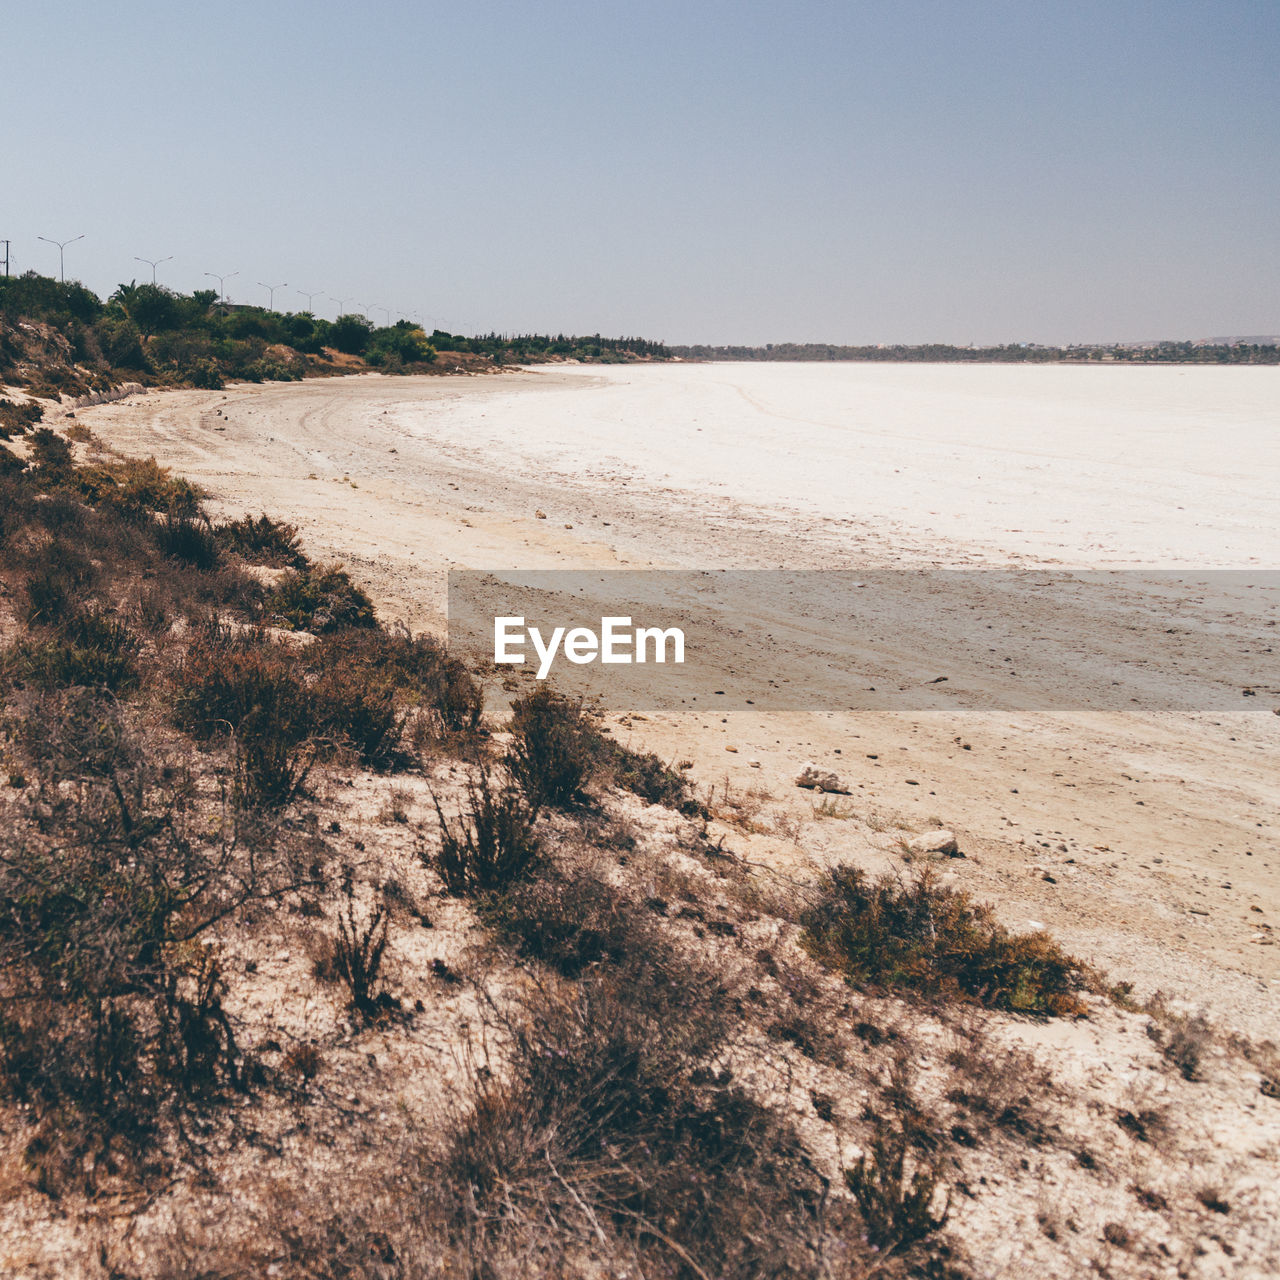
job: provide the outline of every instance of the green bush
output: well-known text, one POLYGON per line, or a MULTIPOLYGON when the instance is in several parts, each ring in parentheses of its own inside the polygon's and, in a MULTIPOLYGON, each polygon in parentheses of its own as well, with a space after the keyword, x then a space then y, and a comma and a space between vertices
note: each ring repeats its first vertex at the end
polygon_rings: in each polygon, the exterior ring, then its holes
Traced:
POLYGON ((220 390, 224 388, 224 379, 216 361, 207 358, 195 362, 190 371, 189 378, 192 388, 208 390, 220 390))
POLYGON ((154 514, 176 518, 195 519, 199 514, 201 491, 185 479, 173 476, 168 468, 160 466, 153 458, 133 459, 81 467, 75 473, 76 486, 88 501, 100 509, 116 512, 127 519, 141 521, 154 514))
POLYGON ((117 369, 142 372, 150 368, 137 326, 124 315, 106 315, 94 326, 98 344, 107 364, 117 369))
POLYGON ((285 575, 265 604, 268 620, 274 625, 321 634, 348 628, 374 628, 377 624, 372 602, 340 566, 308 567, 285 575))
POLYGON ((301 570, 307 567, 308 559, 300 550, 297 526, 273 520, 264 513, 256 520, 249 515, 214 526, 214 534, 221 546, 251 564, 277 568, 287 567, 301 570))
POLYGON ((1065 1016, 1084 1011, 1078 995, 1086 979, 1083 965, 1062 951, 1045 933, 1013 934, 994 922, 990 908, 973 902, 966 893, 939 886, 928 871, 905 884, 890 874, 873 881, 860 869, 845 865, 831 869, 820 886, 821 898, 802 915, 803 945, 817 960, 845 975, 848 980, 916 991, 941 999, 962 999, 1017 1013, 1065 1016))
POLYGON ((26 636, 0 655, 0 670, 17 683, 47 690, 76 687, 96 688, 119 691, 136 686, 139 677, 137 663, 140 643, 126 625, 93 609, 78 609, 45 633, 26 636))
POLYGON ((372 326, 363 316, 346 314, 339 317, 329 328, 327 336, 329 345, 344 354, 361 355, 367 349, 372 331, 372 326))
POLYGON ((219 544, 207 520, 194 518, 184 515, 166 515, 155 526, 154 532, 157 545, 163 555, 199 571, 207 572, 217 567, 221 558, 219 544))

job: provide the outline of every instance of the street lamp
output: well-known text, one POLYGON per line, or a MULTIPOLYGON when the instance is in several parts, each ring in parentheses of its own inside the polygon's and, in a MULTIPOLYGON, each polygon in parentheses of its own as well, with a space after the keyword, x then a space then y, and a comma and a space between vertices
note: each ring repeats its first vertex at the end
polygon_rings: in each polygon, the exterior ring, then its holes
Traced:
POLYGON ((224 284, 226 279, 230 279, 239 274, 237 270, 236 272, 221 274, 209 272, 203 272, 206 276, 218 280, 219 284, 219 299, 225 306, 226 300, 224 284))
POLYGON ((55 245, 59 248, 60 256, 60 281, 65 283, 64 255, 65 247, 70 244, 84 238, 84 233, 67 241, 61 242, 37 235, 37 239, 55 245))
POLYGON ((295 288, 295 291, 301 296, 307 297, 307 314, 313 314, 312 299, 315 296, 324 296, 321 291, 313 291, 309 292, 304 290, 295 288))
POLYGON ((274 313, 274 289, 287 287, 287 282, 275 285, 270 285, 263 282, 257 282, 259 286, 268 290, 269 294, 269 305, 268 310, 274 313))
POLYGON ((157 260, 149 260, 135 255, 135 260, 142 262, 152 267, 153 277, 152 282, 154 287, 156 283, 156 270, 159 264, 172 260, 173 255, 157 260))
POLYGON ((325 295, 337 303, 337 318, 341 317, 343 313, 343 309, 349 298, 341 298, 334 295, 325 295))
POLYGON ((375 311, 380 310, 384 312, 385 327, 390 327, 390 309, 380 305, 376 305, 371 309, 375 311))

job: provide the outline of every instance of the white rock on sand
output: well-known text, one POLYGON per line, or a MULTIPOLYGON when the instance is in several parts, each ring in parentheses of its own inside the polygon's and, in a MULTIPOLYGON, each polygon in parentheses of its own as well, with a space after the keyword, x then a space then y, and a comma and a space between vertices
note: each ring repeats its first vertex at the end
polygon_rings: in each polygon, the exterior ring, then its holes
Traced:
POLYGON ((917 854, 944 854, 954 857, 961 856, 955 834, 947 829, 936 829, 919 834, 908 839, 907 844, 910 851, 917 854))

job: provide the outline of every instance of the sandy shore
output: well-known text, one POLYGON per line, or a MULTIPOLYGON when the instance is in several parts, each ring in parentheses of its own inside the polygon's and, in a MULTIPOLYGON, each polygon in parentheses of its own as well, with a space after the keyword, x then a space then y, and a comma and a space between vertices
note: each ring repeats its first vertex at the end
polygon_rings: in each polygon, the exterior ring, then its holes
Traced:
MULTIPOLYGON (((223 514, 265 511, 296 523, 313 557, 342 560, 378 601, 382 614, 423 628, 442 625, 447 568, 864 567, 987 563, 1257 563, 1275 543, 1272 478, 1280 472, 1271 371, 1092 370, 1169 377, 1162 383, 1079 384, 1027 448, 1016 447, 1014 427, 1037 392, 1031 378, 988 394, 971 377, 960 425, 1006 404, 1005 430, 976 445, 949 420, 932 443, 918 434, 956 385, 924 369, 915 398, 872 442, 834 441, 830 406, 791 397, 818 426, 807 435, 791 430, 762 390, 722 367, 544 371, 458 380, 362 378, 141 396, 76 414, 104 441, 127 455, 152 455, 203 485, 223 514), (724 395, 743 402, 743 441, 781 441, 777 488, 786 500, 771 502, 749 465, 732 468, 724 395), (1251 463, 1192 429, 1203 403, 1223 398, 1220 376, 1237 378, 1236 444, 1265 440, 1251 463), (1168 455, 1146 489, 1150 442, 1163 413, 1172 414, 1171 439, 1200 441, 1183 460, 1168 455), (1096 461, 1108 422, 1123 409, 1135 438, 1106 465, 1096 461), (655 439, 639 439, 627 417, 641 403, 662 426, 655 439), (1050 515, 1035 477, 1046 470, 1065 501, 1050 515), (912 455, 917 464, 895 490, 895 465, 912 455), (1194 511, 1162 523, 1158 515, 1190 502, 1194 511)), ((1280 722, 1269 701, 1255 712, 1145 716, 1085 708, 1072 712, 753 713, 751 709, 629 718, 617 731, 671 759, 691 759, 695 778, 761 804, 772 817, 759 833, 734 837, 741 851, 779 864, 851 857, 901 864, 895 838, 935 817, 960 834, 967 859, 948 864, 948 874, 997 902, 1010 925, 1043 924, 1116 977, 1207 1005, 1218 1020, 1252 1034, 1280 1035, 1280 954, 1268 929, 1280 916, 1278 835, 1280 722), (881 834, 814 816, 811 794, 791 786, 798 763, 811 759, 842 773, 853 792, 849 804, 881 834)), ((859 431, 872 436, 877 407, 901 402, 876 366, 859 431)), ((1012 370, 1054 381, 1090 370, 1012 370)))

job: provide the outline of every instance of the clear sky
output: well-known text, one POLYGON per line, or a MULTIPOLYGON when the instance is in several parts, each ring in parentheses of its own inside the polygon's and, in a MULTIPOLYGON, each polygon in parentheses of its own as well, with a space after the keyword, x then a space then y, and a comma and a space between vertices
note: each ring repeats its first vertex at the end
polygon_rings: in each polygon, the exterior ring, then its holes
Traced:
MULTIPOLYGON (((35 237, 86 237, 67 249, 67 271, 101 292, 151 271, 133 258, 173 256, 158 278, 183 290, 210 285, 204 271, 239 272, 226 286, 234 301, 267 301, 263 280, 423 315, 443 328, 627 333, 679 342, 1076 341, 1280 333, 1280 2, 1276 0, 879 0, 875 3, 559 0, 157 2, 44 0, 7 8, 0 34, 0 106, 6 126, 0 170, 0 238, 11 238, 16 268, 56 273, 58 252, 35 237)), ((277 291, 277 308, 305 305, 293 289, 277 291)))

